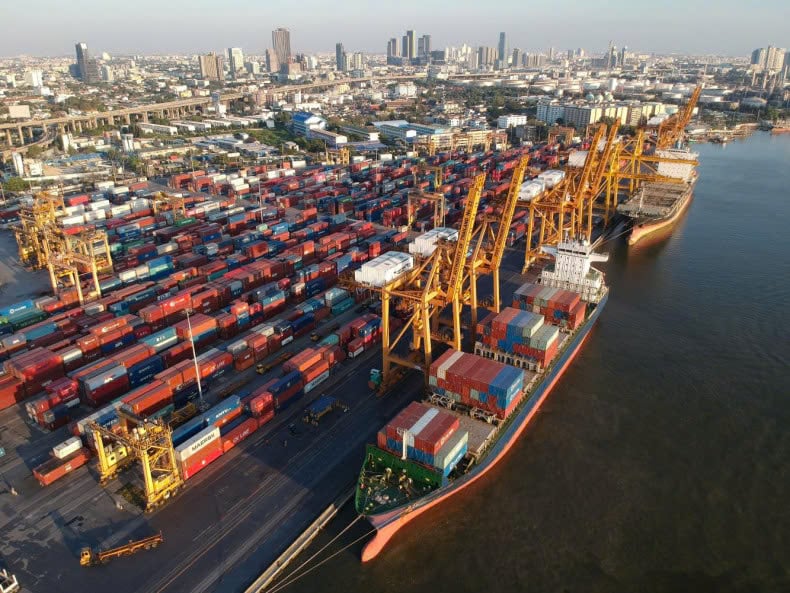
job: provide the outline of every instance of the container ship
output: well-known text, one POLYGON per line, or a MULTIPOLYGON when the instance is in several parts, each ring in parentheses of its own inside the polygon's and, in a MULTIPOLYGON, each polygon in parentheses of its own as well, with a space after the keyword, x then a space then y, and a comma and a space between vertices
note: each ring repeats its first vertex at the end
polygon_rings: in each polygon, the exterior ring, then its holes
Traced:
POLYGON ((618 212, 632 219, 632 226, 627 238, 628 245, 634 245, 646 237, 664 229, 670 229, 688 208, 693 196, 693 189, 697 179, 694 166, 686 161, 696 160, 698 155, 686 149, 657 150, 657 155, 666 159, 658 164, 658 174, 675 181, 648 182, 643 184, 637 192, 618 206, 618 212))
POLYGON ((478 480, 509 451, 578 352, 607 302, 608 292, 602 273, 590 264, 606 260, 608 256, 596 254, 590 242, 569 240, 547 249, 555 259, 541 271, 536 283, 526 283, 514 292, 512 304, 500 313, 491 313, 475 327, 477 336, 474 355, 450 349, 431 364, 428 380, 428 396, 424 402, 414 402, 404 409, 378 433, 376 445, 368 444, 355 495, 356 511, 375 527, 377 535, 363 548, 362 561, 369 561, 379 554, 393 535, 411 520, 478 480))

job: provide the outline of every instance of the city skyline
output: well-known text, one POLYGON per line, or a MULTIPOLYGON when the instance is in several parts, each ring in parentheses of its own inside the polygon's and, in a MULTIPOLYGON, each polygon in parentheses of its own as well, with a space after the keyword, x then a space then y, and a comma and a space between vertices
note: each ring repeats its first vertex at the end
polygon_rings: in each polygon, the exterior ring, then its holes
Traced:
POLYGON ((41 0, 42 10, 32 11, 9 7, 0 27, 0 56, 67 56, 77 40, 85 41, 97 56, 100 52, 128 55, 198 54, 229 47, 242 47, 246 55, 262 55, 271 45, 271 31, 280 27, 291 30, 291 52, 331 52, 340 37, 351 50, 384 55, 388 39, 400 31, 415 30, 417 38, 430 33, 432 48, 463 45, 496 47, 500 32, 506 32, 508 48, 532 49, 584 47, 591 52, 605 51, 609 39, 640 52, 715 54, 746 57, 754 48, 769 45, 790 47, 790 37, 784 25, 790 17, 790 2, 766 0, 757 11, 745 3, 726 0, 717 4, 714 12, 701 0, 667 0, 657 13, 654 4, 637 5, 621 0, 614 0, 604 12, 564 0, 552 5, 531 7, 509 0, 498 4, 495 11, 481 12, 479 3, 462 0, 454 4, 450 16, 443 5, 442 10, 431 11, 429 2, 406 1, 384 19, 381 10, 359 0, 344 0, 340 6, 305 0, 295 12, 279 14, 273 19, 270 11, 251 0, 232 0, 222 6, 230 16, 244 14, 232 28, 211 31, 211 35, 200 36, 200 26, 216 5, 205 0, 195 0, 187 7, 141 0, 133 5, 119 4, 107 15, 106 2, 86 0, 77 12, 54 0, 41 0), (558 14, 563 14, 563 27, 545 27, 546 22, 555 22, 558 14), (357 18, 364 26, 354 25, 357 18))

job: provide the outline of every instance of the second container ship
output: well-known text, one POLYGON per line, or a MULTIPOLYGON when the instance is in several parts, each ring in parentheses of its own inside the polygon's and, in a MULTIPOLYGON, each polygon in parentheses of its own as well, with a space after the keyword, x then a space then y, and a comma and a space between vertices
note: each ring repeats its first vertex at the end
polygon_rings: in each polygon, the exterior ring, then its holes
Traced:
POLYGON ((475 355, 449 349, 430 366, 428 399, 423 403, 413 402, 379 432, 376 445, 368 445, 355 496, 356 510, 376 528, 376 535, 364 548, 362 560, 369 561, 379 554, 393 535, 410 521, 479 479, 509 451, 558 380, 576 355, 607 302, 608 292, 602 272, 590 266, 594 261, 606 261, 606 255, 596 255, 588 242, 566 241, 551 250, 556 259, 541 272, 537 284, 524 284, 514 293, 512 306, 497 314, 493 313, 478 324, 475 355))
POLYGON ((697 179, 693 162, 697 160, 698 154, 683 149, 657 150, 657 155, 667 160, 660 162, 656 172, 668 180, 645 182, 636 193, 618 206, 618 211, 632 219, 632 227, 627 239, 628 245, 634 245, 644 238, 664 229, 670 229, 688 208, 693 196, 693 189, 697 179))

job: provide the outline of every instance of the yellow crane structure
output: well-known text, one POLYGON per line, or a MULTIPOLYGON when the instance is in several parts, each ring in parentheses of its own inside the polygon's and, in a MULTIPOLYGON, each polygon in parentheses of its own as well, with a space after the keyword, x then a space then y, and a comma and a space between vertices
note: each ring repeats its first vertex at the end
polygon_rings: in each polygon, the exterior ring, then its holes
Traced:
POLYGON ((55 227, 57 218, 66 214, 65 206, 62 196, 41 192, 34 197, 32 204, 23 206, 19 211, 20 222, 13 228, 17 242, 20 261, 23 265, 35 269, 43 269, 47 267, 48 255, 46 229, 50 227, 55 227))
POLYGON ((592 230, 593 206, 597 198, 604 190, 604 175, 615 151, 617 132, 617 126, 608 127, 604 124, 598 124, 582 167, 566 167, 564 178, 551 188, 530 200, 528 204, 528 224, 527 228, 525 258, 523 273, 527 271, 531 263, 541 256, 543 246, 555 245, 567 235, 590 238, 592 230), (532 238, 537 226, 539 227, 537 243, 533 246, 532 238))
POLYGON ((500 294, 500 266, 506 247, 508 235, 518 202, 520 189, 529 163, 529 155, 524 155, 519 160, 513 172, 507 194, 503 201, 493 202, 494 210, 491 214, 484 214, 474 234, 476 239, 471 257, 467 260, 465 282, 469 282, 463 295, 470 305, 471 311, 471 324, 473 328, 477 325, 477 310, 478 306, 477 283, 480 275, 493 275, 493 295, 489 309, 499 314, 501 305, 500 294))
POLYGON ((656 149, 665 149, 674 147, 683 141, 685 134, 685 130, 690 121, 699 99, 703 87, 699 84, 692 93, 687 103, 675 113, 660 123, 656 131, 656 149))
POLYGON ((449 150, 451 151, 463 149, 469 152, 475 147, 482 147, 484 151, 488 152, 492 146, 500 143, 507 144, 507 136, 506 132, 497 130, 468 130, 468 131, 439 134, 421 137, 415 145, 427 151, 428 156, 434 156, 438 150, 449 150))
POLYGON ((152 420, 140 418, 121 407, 118 411, 119 423, 115 430, 108 429, 94 422, 88 424, 96 446, 100 484, 105 484, 116 476, 119 471, 135 461, 139 462, 143 479, 146 511, 150 511, 166 502, 182 487, 183 481, 176 460, 170 427, 160 419, 152 420))
POLYGON ((485 181, 485 174, 479 174, 475 178, 470 189, 459 231, 457 241, 440 241, 431 255, 425 258, 419 259, 416 267, 381 287, 383 363, 381 389, 385 392, 396 378, 395 367, 422 370, 427 381, 429 367, 432 361, 432 340, 448 341, 456 350, 461 348, 461 293, 463 277, 477 213, 485 181), (448 339, 438 331, 440 312, 449 306, 453 307, 452 336, 448 339), (408 316, 403 327, 393 334, 390 324, 391 307, 393 303, 407 312, 408 316), (407 358, 397 352, 410 331, 410 354, 407 358))
POLYGON ((414 189, 409 192, 407 196, 407 224, 410 228, 414 223, 418 209, 426 202, 433 204, 433 221, 434 227, 439 227, 444 225, 446 210, 446 205, 445 196, 437 191, 441 186, 443 182, 443 166, 438 166, 428 165, 421 162, 413 172, 413 185, 414 189), (422 176, 426 175, 433 172, 432 187, 433 191, 427 192, 416 188, 422 176))
POLYGON ((99 278, 100 274, 112 273, 113 269, 112 257, 106 232, 95 229, 88 229, 72 234, 66 233, 56 226, 48 225, 44 231, 47 262, 53 293, 58 294, 65 288, 72 287, 76 288, 80 305, 86 301, 80 278, 81 273, 90 273, 93 284, 93 292, 99 299, 102 295, 99 278))
POLYGON ((175 220, 186 217, 186 205, 184 197, 167 194, 163 192, 158 192, 152 196, 152 208, 155 215, 159 214, 166 211, 172 211, 175 220))
POLYGON ((346 146, 342 146, 341 148, 331 149, 327 146, 325 149, 325 159, 328 164, 331 164, 344 166, 348 166, 350 162, 350 149, 346 146))

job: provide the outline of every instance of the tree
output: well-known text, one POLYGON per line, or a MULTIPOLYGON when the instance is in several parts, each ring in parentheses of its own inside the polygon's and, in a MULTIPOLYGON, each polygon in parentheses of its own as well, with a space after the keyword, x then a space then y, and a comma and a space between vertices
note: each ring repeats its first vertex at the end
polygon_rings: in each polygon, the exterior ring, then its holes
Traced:
POLYGON ((27 150, 26 155, 30 158, 34 159, 40 156, 43 152, 42 146, 37 145, 33 145, 35 146, 30 146, 27 150))
POLYGON ((28 184, 20 177, 9 177, 3 184, 4 191, 14 193, 18 193, 23 192, 28 189, 28 184))

